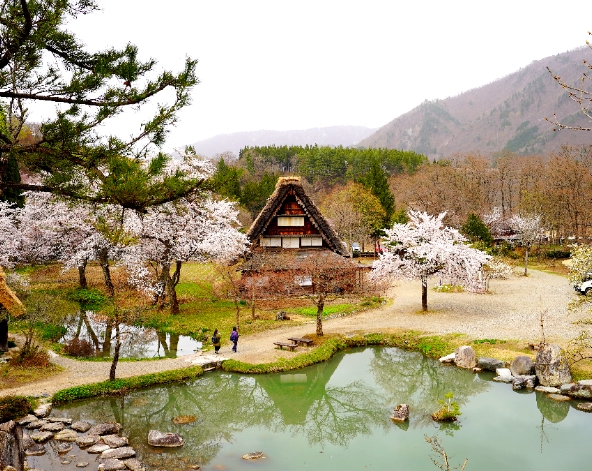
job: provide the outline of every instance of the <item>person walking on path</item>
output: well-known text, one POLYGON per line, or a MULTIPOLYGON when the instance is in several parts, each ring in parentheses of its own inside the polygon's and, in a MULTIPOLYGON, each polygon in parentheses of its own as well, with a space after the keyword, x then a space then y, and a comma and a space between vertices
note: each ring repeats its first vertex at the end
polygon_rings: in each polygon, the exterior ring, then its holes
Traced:
POLYGON ((215 329, 215 330, 212 337, 212 342, 214 346, 215 350, 215 354, 218 354, 221 346, 221 336, 217 329, 215 329))
POLYGON ((239 335, 238 331, 236 326, 234 326, 230 336, 230 339, 233 343, 232 351, 236 353, 237 351, 237 346, 239 335))

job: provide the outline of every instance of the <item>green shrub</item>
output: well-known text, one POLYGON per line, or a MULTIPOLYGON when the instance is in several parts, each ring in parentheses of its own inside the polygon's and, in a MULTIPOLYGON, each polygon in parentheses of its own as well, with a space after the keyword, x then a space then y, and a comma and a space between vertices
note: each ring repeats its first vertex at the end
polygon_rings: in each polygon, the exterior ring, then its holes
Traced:
POLYGON ((8 340, 7 346, 9 347, 7 348, 13 348, 17 346, 16 342, 15 342, 12 340, 8 340))
POLYGON ((55 393, 52 398, 52 402, 56 405, 71 402, 75 400, 104 396, 114 396, 124 394, 131 391, 145 388, 156 385, 169 383, 182 382, 193 379, 203 374, 203 370, 200 365, 187 368, 167 371, 128 378, 118 379, 111 381, 107 380, 102 382, 79 386, 61 390, 55 393))
POLYGON ((32 411, 32 405, 26 397, 20 396, 6 396, 0 398, 0 424, 11 420, 15 420, 23 417, 32 411))
POLYGON ((545 252, 545 256, 546 258, 559 259, 566 259, 570 258, 571 254, 571 251, 567 250, 562 250, 558 249, 560 250, 549 250, 545 252))
POLYGON ((457 401, 452 401, 454 393, 450 392, 444 395, 446 400, 447 401, 441 400, 438 401, 441 407, 438 411, 434 412, 431 416, 433 420, 440 422, 449 422, 456 421, 458 416, 463 414, 460 411, 457 401))

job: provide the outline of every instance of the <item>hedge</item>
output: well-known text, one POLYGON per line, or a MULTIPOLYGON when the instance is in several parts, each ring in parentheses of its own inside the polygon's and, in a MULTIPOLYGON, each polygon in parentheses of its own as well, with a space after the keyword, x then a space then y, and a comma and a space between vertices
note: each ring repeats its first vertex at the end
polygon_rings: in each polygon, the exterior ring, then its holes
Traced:
POLYGON ((53 404, 57 405, 77 400, 95 397, 120 395, 131 391, 145 388, 156 385, 177 382, 182 382, 196 378, 203 374, 203 370, 201 366, 193 366, 188 368, 173 370, 127 378, 116 379, 112 381, 106 381, 64 389, 57 392, 53 395, 52 400, 53 404))

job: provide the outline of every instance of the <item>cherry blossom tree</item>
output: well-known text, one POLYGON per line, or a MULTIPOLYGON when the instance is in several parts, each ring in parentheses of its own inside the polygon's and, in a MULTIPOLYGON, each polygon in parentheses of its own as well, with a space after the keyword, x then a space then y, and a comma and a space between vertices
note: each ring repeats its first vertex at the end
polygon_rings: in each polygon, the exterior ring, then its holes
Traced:
POLYGON ((538 215, 526 216, 514 215, 509 221, 510 226, 516 231, 520 241, 525 248, 525 256, 524 261, 525 263, 524 276, 528 275, 527 268, 528 270, 528 258, 530 249, 536 241, 540 240, 542 228, 541 223, 541 216, 537 214, 538 215))
POLYGON ((378 280, 397 279, 420 279, 422 283, 422 310, 427 312, 427 283, 429 277, 438 274, 448 277, 455 283, 474 291, 479 290, 478 275, 482 267, 490 258, 486 253, 466 245, 467 239, 455 229, 444 226, 442 221, 446 214, 442 213, 436 217, 423 212, 409 211, 409 222, 405 224, 395 223, 392 229, 385 230, 386 235, 384 241, 385 251, 373 265, 372 279, 378 280))
POLYGON ((184 199, 156 207, 149 208, 145 214, 130 213, 125 221, 126 228, 137 237, 138 243, 124 249, 123 260, 128 269, 132 283, 154 295, 156 301, 163 301, 165 294, 170 304, 170 313, 175 314, 180 312, 175 289, 179 281, 182 264, 190 260, 203 261, 214 259, 228 261, 235 259, 245 251, 248 241, 245 235, 238 230, 237 211, 233 203, 224 200, 220 201, 209 197, 201 199, 191 200, 184 199), (149 266, 153 267, 153 273, 149 271, 149 266))

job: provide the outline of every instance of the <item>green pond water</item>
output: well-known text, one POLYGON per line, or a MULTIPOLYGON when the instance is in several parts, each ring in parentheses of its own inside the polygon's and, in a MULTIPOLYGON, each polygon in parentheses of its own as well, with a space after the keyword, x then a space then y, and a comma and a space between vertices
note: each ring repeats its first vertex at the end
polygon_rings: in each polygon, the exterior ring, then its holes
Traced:
MULTIPOLYGON (((119 398, 79 402, 55 409, 53 415, 94 422, 116 420, 124 426, 123 433, 150 469, 182 470, 197 464, 204 470, 435 470, 429 456, 435 456, 423 436, 439 436, 452 464, 460 464, 468 457, 467 471, 588 469, 592 460, 590 441, 592 415, 577 410, 575 401, 560 403, 552 401, 543 394, 513 392, 510 385, 491 382, 492 374, 475 374, 439 363, 418 353, 389 348, 366 348, 338 354, 331 361, 285 374, 250 376, 211 371, 190 384, 154 388, 119 398), (434 423, 429 416, 447 392, 452 392, 462 411, 458 423, 444 425, 434 423), (186 442, 184 447, 170 450, 154 449, 145 444, 149 429, 180 433, 186 442), (411 413, 409 423, 397 425, 388 418, 398 403, 409 403, 411 413), (197 422, 176 426, 171 420, 178 415, 196 415, 197 422), (267 458, 251 462, 240 459, 242 455, 253 451, 263 451, 267 458)), ((62 465, 56 456, 28 457, 32 466, 45 469, 72 469, 79 460, 91 461, 90 469, 96 469, 96 455, 88 455, 74 446, 75 457, 70 465, 62 465)))

